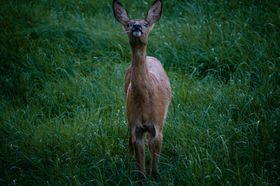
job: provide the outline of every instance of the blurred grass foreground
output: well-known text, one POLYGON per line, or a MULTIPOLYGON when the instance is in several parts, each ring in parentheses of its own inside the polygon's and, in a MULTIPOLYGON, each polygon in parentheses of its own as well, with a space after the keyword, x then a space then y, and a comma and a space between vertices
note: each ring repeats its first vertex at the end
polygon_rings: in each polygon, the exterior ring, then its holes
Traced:
MULTIPOLYGON (((128 155, 127 125, 125 115, 125 101, 123 88, 125 71, 130 62, 130 47, 121 27, 112 16, 111 1, 85 0, 12 0, 2 0, 0 8, 0 176, 0 185, 136 185, 135 159, 128 155)), ((173 91, 173 99, 164 130, 164 141, 159 166, 161 178, 160 185, 280 185, 280 129, 279 125, 280 113, 280 2, 276 0, 247 0, 243 1, 227 0, 223 1, 209 0, 165 0, 164 5, 163 16, 150 35, 148 50, 148 54, 160 58, 170 78, 173 91)), ((143 18, 153 0, 121 0, 132 18, 143 18)), ((157 185, 151 178, 147 177, 147 185, 157 185)))

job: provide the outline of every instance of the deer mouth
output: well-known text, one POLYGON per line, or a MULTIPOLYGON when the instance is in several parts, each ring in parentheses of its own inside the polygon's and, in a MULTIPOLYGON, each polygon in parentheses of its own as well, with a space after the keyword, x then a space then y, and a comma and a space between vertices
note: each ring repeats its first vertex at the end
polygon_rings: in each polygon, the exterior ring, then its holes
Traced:
POLYGON ((133 31, 132 34, 134 37, 140 37, 142 35, 142 31, 140 30, 135 30, 137 31, 133 31))

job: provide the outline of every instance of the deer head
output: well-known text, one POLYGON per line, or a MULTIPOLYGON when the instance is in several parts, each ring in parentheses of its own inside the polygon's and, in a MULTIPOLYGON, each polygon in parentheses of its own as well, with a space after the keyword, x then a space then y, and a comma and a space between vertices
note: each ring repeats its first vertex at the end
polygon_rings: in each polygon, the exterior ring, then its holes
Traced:
POLYGON ((123 7, 119 0, 113 0, 113 12, 116 19, 119 22, 123 25, 125 32, 127 32, 129 39, 129 41, 131 45, 138 44, 142 44, 147 45, 148 41, 148 36, 149 32, 153 29, 154 23, 160 19, 162 10, 162 4, 163 4, 162 0, 155 0, 151 6, 144 19, 145 20, 130 19, 127 12, 123 7))

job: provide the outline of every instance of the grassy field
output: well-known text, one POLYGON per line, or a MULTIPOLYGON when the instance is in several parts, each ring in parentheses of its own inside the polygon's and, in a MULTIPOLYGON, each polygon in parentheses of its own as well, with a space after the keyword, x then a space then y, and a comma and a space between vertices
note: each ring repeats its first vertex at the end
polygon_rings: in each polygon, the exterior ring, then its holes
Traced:
MULTIPOLYGON (((111 1, 85 0, 33 0, 2 0, 0 10, 0 185, 136 185, 135 159, 128 154, 128 132, 125 114, 124 75, 129 64, 131 55, 127 37, 112 16, 111 1)), ((173 98, 164 131, 164 141, 159 166, 161 177, 160 185, 280 185, 280 46, 280 2, 276 0, 247 0, 238 2, 234 0, 217 1, 213 0, 166 0, 164 4, 163 16, 150 35, 148 54, 160 59, 169 75, 173 91, 173 98)), ((142 18, 152 1, 138 0, 121 0, 133 18, 142 18)), ((151 178, 147 177, 147 185, 158 185, 151 178)))

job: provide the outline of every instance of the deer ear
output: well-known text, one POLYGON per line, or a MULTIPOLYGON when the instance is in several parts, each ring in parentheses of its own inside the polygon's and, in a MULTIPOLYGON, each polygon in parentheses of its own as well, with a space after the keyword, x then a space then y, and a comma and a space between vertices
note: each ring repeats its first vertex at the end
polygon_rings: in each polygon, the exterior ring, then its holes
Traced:
POLYGON ((129 18, 127 12, 123 7, 121 3, 117 0, 113 0, 113 12, 115 18, 117 18, 115 19, 121 23, 121 24, 126 25, 126 24, 129 20, 129 18))
POLYGON ((162 0, 155 0, 151 6, 145 18, 146 21, 151 25, 153 24, 160 19, 162 10, 163 4, 162 0))

